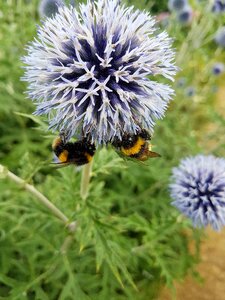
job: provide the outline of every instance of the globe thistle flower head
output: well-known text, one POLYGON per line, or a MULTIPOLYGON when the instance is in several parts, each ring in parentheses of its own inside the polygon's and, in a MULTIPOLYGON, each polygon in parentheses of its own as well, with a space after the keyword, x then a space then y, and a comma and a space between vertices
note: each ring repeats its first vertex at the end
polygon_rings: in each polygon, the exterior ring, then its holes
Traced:
POLYGON ((183 10, 184 8, 188 3, 188 1, 186 0, 169 0, 168 3, 168 7, 170 11, 177 11, 175 12, 183 10))
POLYGON ((221 13, 225 12, 225 1, 223 0, 215 0, 212 6, 212 12, 215 13, 221 13))
POLYGON ((95 2, 89 1, 85 4, 81 4, 79 11, 72 7, 59 7, 59 11, 54 18, 45 21, 38 31, 38 36, 28 48, 28 55, 22 59, 26 63, 24 80, 28 82, 28 95, 37 104, 36 115, 48 114, 51 129, 67 132, 68 139, 72 136, 82 136, 97 144, 104 144, 112 141, 116 138, 121 139, 124 133, 136 134, 141 128, 152 132, 156 119, 162 118, 173 93, 172 89, 167 85, 157 82, 154 77, 160 75, 172 80, 176 72, 176 68, 173 63, 174 53, 171 47, 171 41, 166 32, 156 33, 154 19, 146 12, 135 11, 122 5, 116 0, 100 0, 95 2))
POLYGON ((201 155, 196 155, 198 156, 186 158, 181 161, 179 166, 173 169, 172 182, 170 185, 171 197, 175 200, 171 203, 180 210, 185 215, 190 218, 195 226, 204 227, 208 225, 212 226, 214 230, 218 230, 225 225, 225 159, 221 158, 217 158, 211 155, 207 156, 201 155))
POLYGON ((186 25, 191 23, 190 22, 192 21, 193 16, 193 12, 192 8, 188 5, 186 6, 180 11, 179 12, 177 15, 177 19, 182 25, 186 25))
POLYGON ((212 69, 212 73, 215 75, 219 75, 223 73, 225 70, 225 65, 223 64, 224 63, 218 62, 214 64, 212 69))
POLYGON ((219 46, 223 48, 225 48, 225 26, 221 27, 220 27, 216 33, 215 37, 215 41, 217 44, 219 46))
POLYGON ((55 15, 58 11, 59 6, 65 5, 64 4, 62 0, 41 0, 39 4, 39 13, 40 17, 51 17, 55 15))

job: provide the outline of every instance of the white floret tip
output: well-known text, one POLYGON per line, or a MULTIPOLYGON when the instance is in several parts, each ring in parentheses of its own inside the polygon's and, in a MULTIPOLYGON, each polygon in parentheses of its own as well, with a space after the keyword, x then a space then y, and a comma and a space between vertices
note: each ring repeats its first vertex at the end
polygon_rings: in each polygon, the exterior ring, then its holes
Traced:
POLYGON ((66 130, 68 138, 74 135, 79 136, 87 136, 93 142, 100 144, 112 142, 114 138, 121 138, 124 133, 134 133, 143 128, 153 133, 156 118, 162 118, 173 95, 173 91, 170 87, 155 80, 156 75, 163 76, 172 81, 177 69, 174 65, 174 53, 171 47, 171 41, 166 32, 156 33, 155 20, 146 12, 134 11, 134 7, 126 7, 115 0, 100 0, 95 2, 89 1, 85 4, 81 4, 79 11, 74 8, 59 7, 58 12, 53 18, 46 19, 38 31, 38 35, 28 48, 28 55, 23 58, 26 65, 26 70, 24 78, 28 83, 28 95, 37 104, 36 115, 47 114, 50 122, 48 126, 54 130, 66 130))

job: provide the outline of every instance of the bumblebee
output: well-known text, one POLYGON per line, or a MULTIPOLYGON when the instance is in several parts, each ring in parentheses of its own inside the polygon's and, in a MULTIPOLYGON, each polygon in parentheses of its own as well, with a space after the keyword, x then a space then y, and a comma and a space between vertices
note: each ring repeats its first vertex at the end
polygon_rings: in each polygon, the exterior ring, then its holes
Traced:
POLYGON ((151 151, 151 144, 148 142, 152 139, 151 138, 150 134, 144 129, 142 129, 139 133, 135 134, 125 134, 122 138, 121 140, 117 139, 112 144, 118 151, 121 156, 132 159, 135 159, 139 161, 144 161, 148 160, 148 158, 160 157, 160 154, 159 154, 155 152, 151 151))
POLYGON ((65 166, 72 164, 79 166, 89 163, 92 159, 95 153, 96 148, 94 144, 92 144, 85 138, 81 140, 73 142, 66 142, 66 138, 64 133, 60 133, 60 135, 53 141, 52 145, 52 149, 57 157, 59 161, 60 162, 53 163, 55 164, 65 166))

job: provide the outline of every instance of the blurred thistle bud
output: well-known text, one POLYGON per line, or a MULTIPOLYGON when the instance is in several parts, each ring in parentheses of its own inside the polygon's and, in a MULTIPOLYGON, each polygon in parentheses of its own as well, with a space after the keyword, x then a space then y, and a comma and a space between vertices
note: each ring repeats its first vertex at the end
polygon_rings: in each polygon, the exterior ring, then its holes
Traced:
POLYGON ((225 70, 225 65, 223 63, 219 62, 218 62, 214 64, 212 68, 212 72, 214 75, 218 75, 222 74, 225 70))
POLYGON ((49 128, 53 130, 66 131, 68 139, 74 137, 86 137, 92 142, 99 144, 105 144, 121 137, 126 133, 135 134, 144 129, 153 132, 155 120, 162 118, 174 92, 168 85, 158 82, 158 74, 172 81, 177 69, 174 65, 174 52, 171 46, 172 42, 166 32, 158 33, 155 27, 155 20, 146 12, 134 11, 133 7, 127 8, 117 0, 100 0, 98 1, 87 1, 87 4, 80 4, 79 11, 72 7, 59 7, 59 11, 54 18, 46 19, 38 31, 38 37, 28 47, 28 55, 22 58, 26 65, 26 71, 23 79, 28 82, 28 94, 37 106, 35 114, 40 115, 46 114, 49 118, 49 128))
POLYGON ((170 185, 171 196, 173 199, 172 205, 179 209, 182 213, 193 221, 194 226, 204 226, 211 225, 214 230, 220 230, 225 224, 225 158, 217 158, 211 155, 207 156, 201 155, 196 156, 183 159, 178 167, 174 168, 172 174, 172 182, 170 185))
POLYGON ((225 12, 225 1, 223 0, 215 0, 212 6, 212 12, 217 13, 221 13, 225 12))
POLYGON ((225 48, 225 26, 221 27, 217 30, 217 31, 215 35, 215 39, 214 37, 216 43, 217 43, 218 46, 225 48))
POLYGON ((186 88, 185 91, 185 95, 188 97, 193 97, 195 95, 196 91, 194 87, 190 86, 186 88))
POLYGON ((182 10, 178 12, 177 16, 177 20, 183 25, 187 25, 191 23, 193 16, 193 12, 192 8, 188 5, 186 6, 182 9, 182 10))
POLYGON ((213 93, 217 93, 219 89, 217 85, 213 85, 211 88, 211 92, 213 93))
POLYGON ((39 14, 41 18, 48 17, 52 17, 58 12, 58 8, 64 4, 63 0, 41 0, 39 6, 39 14))
POLYGON ((187 81, 188 80, 184 77, 182 77, 178 79, 176 83, 177 87, 180 88, 184 87, 187 81))
POLYGON ((169 0, 168 3, 168 7, 170 11, 175 11, 175 12, 183 10, 186 5, 188 4, 188 1, 186 0, 169 0))

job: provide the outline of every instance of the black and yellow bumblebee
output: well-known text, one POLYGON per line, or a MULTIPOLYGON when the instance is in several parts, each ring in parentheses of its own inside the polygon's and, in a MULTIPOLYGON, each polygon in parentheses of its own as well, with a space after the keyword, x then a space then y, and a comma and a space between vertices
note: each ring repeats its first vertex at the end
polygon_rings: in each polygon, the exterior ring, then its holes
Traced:
POLYGON ((125 134, 122 138, 121 140, 117 139, 113 141, 112 145, 116 148, 118 153, 125 158, 132 159, 140 161, 145 161, 149 158, 160 157, 160 154, 159 154, 155 152, 151 151, 151 145, 149 142, 151 139, 151 135, 144 129, 140 130, 137 134, 125 134))
POLYGON ((59 161, 55 163, 52 163, 61 166, 67 166, 71 164, 73 164, 79 166, 89 163, 92 159, 94 155, 96 150, 95 145, 91 143, 85 137, 81 140, 73 142, 68 142, 66 141, 66 137, 64 133, 60 133, 60 135, 53 141, 52 145, 52 149, 57 157, 59 161))

